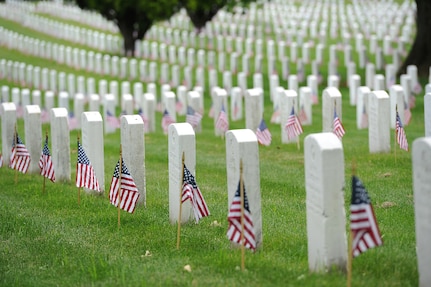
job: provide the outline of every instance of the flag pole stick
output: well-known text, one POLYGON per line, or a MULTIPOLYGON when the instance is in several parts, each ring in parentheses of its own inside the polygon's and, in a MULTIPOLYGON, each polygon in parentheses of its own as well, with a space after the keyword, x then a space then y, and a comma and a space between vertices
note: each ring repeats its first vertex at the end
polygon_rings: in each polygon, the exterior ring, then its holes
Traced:
POLYGON ((177 244, 176 248, 179 249, 180 245, 180 237, 181 227, 182 209, 182 187, 184 183, 184 170, 185 158, 185 154, 183 150, 182 157, 182 164, 181 181, 180 190, 179 209, 178 225, 177 236, 177 244))
POLYGON ((117 197, 118 199, 118 205, 117 209, 118 213, 118 230, 120 227, 120 223, 121 207, 120 209, 121 203, 121 194, 122 176, 122 147, 120 143, 120 147, 119 170, 119 184, 117 197))
POLYGON ((244 271, 245 269, 245 247, 244 228, 244 194, 243 175, 243 163, 241 158, 240 163, 240 191, 241 211, 241 270, 244 271))
MULTIPOLYGON (((14 134, 14 145, 15 153, 14 160, 15 160, 17 148, 17 128, 15 123, 14 134)), ((17 184, 18 178, 18 171, 16 167, 16 164, 15 167, 15 184, 17 184)))

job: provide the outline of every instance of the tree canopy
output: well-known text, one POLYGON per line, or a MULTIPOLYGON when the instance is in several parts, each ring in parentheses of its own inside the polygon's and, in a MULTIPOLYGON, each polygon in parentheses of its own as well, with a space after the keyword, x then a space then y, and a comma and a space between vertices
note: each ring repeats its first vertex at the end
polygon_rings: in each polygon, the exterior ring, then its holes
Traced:
POLYGON ((155 1, 147 0, 136 1, 132 0, 76 0, 77 5, 82 9, 91 10, 98 12, 107 19, 115 22, 124 39, 124 54, 130 56, 134 55, 135 45, 136 40, 141 40, 155 22, 168 19, 179 10, 178 0, 159 0, 155 1))
POLYGON ((180 6, 185 9, 191 21, 196 29, 198 33, 204 28, 207 22, 212 20, 213 17, 217 14, 219 10, 225 8, 229 10, 238 5, 245 7, 250 3, 256 0, 238 0, 240 1, 232 0, 215 0, 211 1, 201 0, 179 0, 180 6))
POLYGON ((428 75, 431 64, 431 19, 431 1, 427 0, 416 0, 416 6, 417 10, 416 15, 416 36, 410 51, 402 66, 399 68, 398 75, 405 73, 408 65, 417 65, 419 75, 423 76, 428 75))

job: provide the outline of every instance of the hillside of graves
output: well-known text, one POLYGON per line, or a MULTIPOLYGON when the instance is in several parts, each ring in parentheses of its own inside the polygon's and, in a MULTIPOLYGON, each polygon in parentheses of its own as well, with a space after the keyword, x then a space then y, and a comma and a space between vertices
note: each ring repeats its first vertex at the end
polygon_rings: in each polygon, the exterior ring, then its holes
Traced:
POLYGON ((136 57, 122 57, 122 42, 116 26, 96 14, 53 2, 8 1, 0 4, 1 167, 0 174, 0 286, 9 286, 347 286, 351 281, 351 286, 426 286, 429 247, 422 249, 429 236, 429 178, 431 146, 423 137, 431 135, 430 91, 430 78, 419 77, 414 66, 397 78, 396 71, 408 52, 415 34, 414 1, 295 1, 274 1, 252 4, 246 14, 234 14, 222 11, 197 35, 183 10, 166 22, 156 23, 136 46, 136 57), (353 173, 361 180, 369 195, 383 243, 351 259, 350 223, 353 173), (228 239, 228 212, 242 178, 255 228, 257 248, 243 250, 228 239), (111 184, 121 155, 141 195, 133 212, 120 211, 110 200, 111 184), (196 221, 189 201, 181 204, 183 156, 208 206, 209 215, 196 221), (81 144, 95 170, 100 191, 77 187, 79 148, 81 144), (9 167, 16 132, 30 153, 29 169, 24 173, 9 167), (41 175, 39 164, 46 135, 56 177, 54 182, 41 175), (398 142, 396 114, 402 123, 408 146, 406 151, 398 142), (303 131, 293 135, 286 127, 294 115, 298 120, 303 131), (272 136, 269 144, 256 135, 263 122, 272 136), (337 137, 334 125, 335 117, 341 121, 345 134, 337 137), (226 116, 226 126, 220 125, 221 115, 226 116))

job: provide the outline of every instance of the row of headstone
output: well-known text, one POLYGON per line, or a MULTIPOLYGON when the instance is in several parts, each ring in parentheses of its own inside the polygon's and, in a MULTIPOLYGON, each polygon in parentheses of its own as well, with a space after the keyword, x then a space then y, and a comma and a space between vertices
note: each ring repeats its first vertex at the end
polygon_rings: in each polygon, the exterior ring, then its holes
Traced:
POLYGON ((40 16, 31 12, 17 9, 8 3, 3 6, 2 12, 0 15, 8 20, 17 21, 26 27, 48 35, 78 44, 84 45, 108 53, 117 53, 121 52, 121 38, 117 35, 111 34, 107 34, 98 31, 94 31, 69 24, 67 24, 40 16))
MULTIPOLYGON (((127 161, 130 172, 135 175, 135 182, 142 196, 143 203, 145 200, 145 166, 144 123, 141 115, 126 115, 121 117, 121 143, 123 147, 123 157, 127 161)), ((70 134, 68 126, 69 117, 68 110, 62 107, 50 109, 50 126, 51 152, 55 174, 56 181, 71 181, 70 134)), ((80 119, 82 130, 82 144, 91 163, 95 171, 102 192, 105 188, 104 179, 104 138, 103 134, 104 128, 104 121, 99 111, 81 112, 80 119)), ((30 162, 29 173, 40 173, 38 158, 39 159, 41 152, 42 133, 41 110, 38 105, 27 105, 25 108, 24 120, 26 145, 32 159, 30 162)), ((9 160, 12 148, 14 131, 17 121, 15 104, 11 103, 1 103, 1 110, 2 138, 2 153, 5 167, 9 164, 9 160)))

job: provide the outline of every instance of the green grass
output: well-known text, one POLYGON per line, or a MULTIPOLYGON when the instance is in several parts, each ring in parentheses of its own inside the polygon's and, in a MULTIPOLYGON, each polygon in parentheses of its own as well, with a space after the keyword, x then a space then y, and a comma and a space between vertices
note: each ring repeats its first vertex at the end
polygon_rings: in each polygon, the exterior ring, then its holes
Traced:
MULTIPOLYGON (((196 134, 196 179, 212 214, 197 225, 193 223, 183 225, 181 231, 181 249, 176 249, 177 226, 169 224, 168 181, 168 141, 158 125, 158 132, 145 135, 147 194, 147 208, 140 207, 132 214, 121 212, 121 228, 117 229, 117 209, 109 203, 107 192, 118 156, 120 139, 120 131, 105 136, 105 193, 101 196, 85 194, 81 197, 81 205, 77 203, 77 189, 74 185, 76 157, 76 131, 71 133, 71 151, 72 183, 46 183, 46 192, 42 193, 43 178, 39 175, 19 174, 15 185, 15 172, 5 167, 0 169, 0 281, 0 286, 282 286, 346 286, 346 274, 335 270, 325 273, 313 274, 308 271, 303 146, 304 136, 321 131, 321 103, 313 108, 313 125, 304 127, 300 150, 293 144, 280 144, 280 126, 268 123, 273 104, 266 100, 265 116, 274 141, 270 147, 259 147, 263 229, 263 246, 256 253, 246 252, 246 272, 239 271, 241 250, 232 249, 226 237, 227 223, 227 198, 225 141, 213 135, 213 119, 203 118, 203 132, 196 134), (191 265, 192 272, 183 271, 183 266, 191 265), (211 225, 215 220, 222 225, 211 225), (152 256, 145 256, 147 249, 152 256)), ((396 150, 393 137, 391 154, 369 154, 368 149, 368 130, 356 130, 355 109, 348 104, 348 88, 341 86, 343 97, 343 123, 346 129, 343 145, 345 161, 345 205, 347 222, 350 196, 351 161, 356 161, 358 175, 365 185, 371 197, 384 242, 383 246, 368 251, 353 260, 353 286, 418 286, 411 162, 411 152, 396 150)), ((418 95, 411 124, 405 127, 409 143, 424 135, 423 98, 418 95)), ((0 47, 0 58, 10 59, 69 72, 73 69, 0 47)), ((232 129, 244 128, 245 122, 230 122, 232 129)), ((23 136, 24 122, 18 120, 19 131, 23 136)), ((209 96, 206 92, 206 110, 210 104, 209 96)), ((0 84, 17 85, 1 79, 0 84)), ((269 87, 265 70, 264 84, 269 87)), ((161 114, 157 113, 157 123, 161 121, 161 114)))

